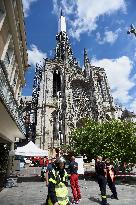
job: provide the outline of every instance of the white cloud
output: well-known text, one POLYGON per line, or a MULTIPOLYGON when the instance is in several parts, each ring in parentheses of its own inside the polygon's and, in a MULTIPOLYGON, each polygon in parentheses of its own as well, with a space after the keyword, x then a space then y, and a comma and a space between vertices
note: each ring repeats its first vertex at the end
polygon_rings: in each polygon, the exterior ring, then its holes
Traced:
POLYGON ((53 13, 57 15, 58 15, 59 11, 59 9, 58 0, 52 0, 53 6, 53 13))
POLYGON ((46 53, 44 53, 40 50, 38 49, 36 45, 32 44, 30 47, 32 48, 29 50, 28 51, 28 60, 29 64, 33 65, 34 67, 36 64, 37 63, 41 63, 39 62, 44 60, 42 59, 47 57, 46 53))
POLYGON ((54 11, 56 8, 56 12, 59 5, 61 5, 67 16, 67 17, 71 14, 73 14, 75 16, 74 21, 70 21, 70 27, 71 25, 70 33, 71 35, 79 40, 81 34, 85 32, 87 32, 89 33, 97 28, 97 21, 99 17, 106 14, 110 15, 115 12, 119 10, 121 10, 124 12, 126 11, 126 7, 125 0, 116 0, 108 2, 110 1, 108 0, 75 0, 71 1, 67 0, 53 0, 54 5, 54 11), (58 2, 62 2, 60 4, 58 2))
POLYGON ((130 105, 129 109, 133 112, 136 113, 136 100, 133 100, 130 105))
POLYGON ((27 17, 28 17, 30 9, 30 7, 32 3, 38 1, 36 0, 23 0, 23 6, 24 16, 27 17))
POLYGON ((129 103, 129 101, 133 99, 133 96, 130 95, 129 92, 135 85, 134 81, 130 77, 131 72, 133 68, 133 66, 132 61, 126 56, 122 56, 122 57, 115 59, 100 59, 102 60, 93 59, 92 63, 97 66, 105 68, 106 73, 108 78, 108 81, 112 90, 112 94, 114 98, 119 100, 121 103, 125 105, 125 104, 129 103))
POLYGON ((61 8, 63 12, 64 11, 66 15, 69 15, 75 12, 74 7, 75 9, 76 4, 75 0, 71 1, 67 0, 52 0, 53 2, 53 13, 59 16, 60 16, 60 12, 61 8))
POLYGON ((103 40, 99 32, 96 33, 96 39, 99 44, 109 43, 112 44, 117 40, 119 32, 121 32, 120 28, 119 30, 118 28, 115 32, 111 31, 105 31, 104 34, 103 40))

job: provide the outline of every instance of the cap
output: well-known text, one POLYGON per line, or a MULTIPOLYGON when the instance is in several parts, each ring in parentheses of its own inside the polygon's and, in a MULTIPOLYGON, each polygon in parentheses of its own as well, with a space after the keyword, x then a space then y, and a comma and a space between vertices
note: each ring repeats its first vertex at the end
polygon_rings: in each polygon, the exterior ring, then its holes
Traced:
POLYGON ((58 157, 56 160, 56 162, 57 164, 62 163, 66 163, 66 160, 62 157, 58 157))

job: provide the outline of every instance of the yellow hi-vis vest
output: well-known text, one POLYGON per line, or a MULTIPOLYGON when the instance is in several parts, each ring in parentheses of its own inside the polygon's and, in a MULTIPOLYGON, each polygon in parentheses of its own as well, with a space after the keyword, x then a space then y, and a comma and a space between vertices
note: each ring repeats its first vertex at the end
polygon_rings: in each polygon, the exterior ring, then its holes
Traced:
MULTIPOLYGON (((55 190, 59 205, 67 205, 69 201, 68 194, 68 190, 66 186, 63 182, 59 182, 59 184, 56 179, 57 178, 57 174, 59 173, 55 173, 55 170, 53 170, 55 179, 51 178, 50 177, 49 182, 51 182, 55 184, 55 190)), ((63 176, 63 181, 65 181, 68 176, 67 172, 65 170, 64 178, 63 176)), ((53 205, 50 198, 49 197, 48 204, 49 205, 53 205)))

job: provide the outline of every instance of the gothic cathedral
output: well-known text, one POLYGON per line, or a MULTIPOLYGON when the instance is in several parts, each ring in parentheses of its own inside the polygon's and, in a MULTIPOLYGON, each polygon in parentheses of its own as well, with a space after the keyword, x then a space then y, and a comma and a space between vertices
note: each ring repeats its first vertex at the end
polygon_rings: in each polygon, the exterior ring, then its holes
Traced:
MULTIPOLYGON (((47 149, 52 148, 59 147, 63 145, 69 144, 68 136, 71 130, 79 125, 80 119, 88 117, 99 121, 110 118, 114 117, 112 112, 113 106, 113 99, 111 95, 106 74, 104 69, 99 67, 92 66, 87 55, 86 49, 84 49, 84 70, 79 66, 77 60, 73 56, 72 50, 66 30, 66 25, 65 18, 61 13, 60 22, 60 27, 59 32, 56 36, 57 46, 56 44, 55 55, 53 59, 45 59, 45 63, 42 72, 38 67, 36 72, 40 72, 39 78, 35 77, 36 81, 38 81, 38 92, 37 105, 36 140, 36 144, 43 149, 47 149)), ((35 95, 33 90, 33 92, 33 98, 35 95)))

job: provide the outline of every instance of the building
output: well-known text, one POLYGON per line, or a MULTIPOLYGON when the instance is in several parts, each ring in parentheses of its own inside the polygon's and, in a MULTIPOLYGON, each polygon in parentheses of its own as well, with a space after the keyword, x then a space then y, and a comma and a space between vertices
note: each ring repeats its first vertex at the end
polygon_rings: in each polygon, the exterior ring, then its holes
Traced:
POLYGON ((46 59, 43 68, 37 65, 36 70, 36 74, 34 80, 34 86, 33 91, 32 100, 35 106, 35 110, 37 122, 36 129, 36 142, 41 148, 45 149, 49 148, 51 149, 69 144, 69 140, 68 136, 72 128, 77 127, 80 119, 88 117, 100 121, 108 118, 114 118, 113 105, 113 99, 111 95, 106 74, 104 69, 102 68, 91 65, 89 58, 88 58, 86 49, 84 49, 84 70, 79 66, 76 58, 74 58, 72 50, 66 30, 66 26, 65 17, 61 14, 60 21, 60 27, 59 32, 56 36, 57 46, 56 44, 55 55, 53 59, 46 59))
MULTIPOLYGON (((28 66, 28 60, 26 42, 26 36, 24 22, 24 16, 23 11, 22 0, 0 0, 0 143, 1 149, 4 145, 4 147, 8 146, 14 148, 14 143, 17 137, 21 139, 25 138, 25 134, 26 132, 23 120, 22 112, 19 108, 19 104, 21 95, 22 87, 24 86, 25 82, 24 74, 28 66)), ((5 158, 6 160, 6 155, 5 158)))
POLYGON ((131 112, 126 109, 125 109, 122 111, 121 120, 124 120, 130 122, 136 123, 136 114, 133 112, 131 112))

